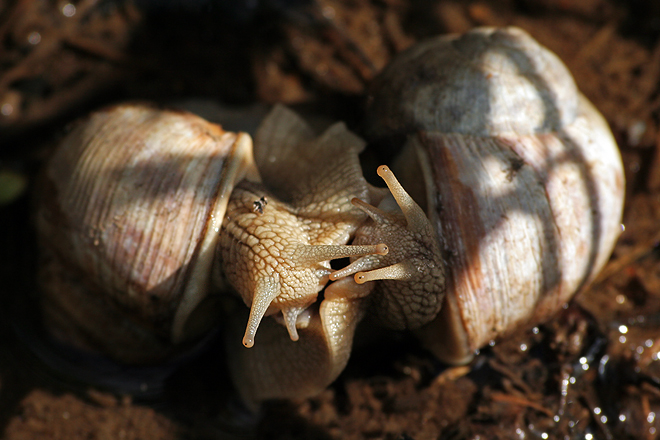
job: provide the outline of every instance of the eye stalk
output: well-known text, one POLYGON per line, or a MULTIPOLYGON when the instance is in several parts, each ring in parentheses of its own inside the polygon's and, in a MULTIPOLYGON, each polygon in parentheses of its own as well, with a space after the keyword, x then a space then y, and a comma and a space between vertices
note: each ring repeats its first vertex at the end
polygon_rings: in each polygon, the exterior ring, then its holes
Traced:
POLYGON ((355 244, 383 242, 390 252, 384 255, 370 254, 357 259, 346 267, 330 274, 330 280, 337 280, 353 274, 356 284, 363 284, 372 281, 382 281, 378 287, 374 286, 374 314, 387 325, 396 329, 417 328, 433 319, 439 311, 445 292, 445 271, 440 249, 438 236, 424 212, 400 184, 389 167, 383 165, 378 168, 377 173, 385 182, 399 210, 391 212, 382 207, 387 204, 381 203, 378 208, 354 197, 352 204, 365 212, 371 220, 356 232, 355 244))

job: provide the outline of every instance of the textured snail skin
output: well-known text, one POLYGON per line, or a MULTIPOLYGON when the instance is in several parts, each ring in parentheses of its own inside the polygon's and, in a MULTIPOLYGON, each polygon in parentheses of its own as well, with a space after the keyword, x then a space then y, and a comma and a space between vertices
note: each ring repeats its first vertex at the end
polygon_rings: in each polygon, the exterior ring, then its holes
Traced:
POLYGON ((367 131, 372 140, 403 139, 405 146, 395 170, 403 183, 426 208, 431 223, 437 226, 447 266, 447 295, 438 319, 418 333, 441 359, 454 364, 469 361, 477 348, 522 326, 546 320, 594 277, 608 259, 619 233, 624 194, 624 173, 618 148, 604 119, 578 91, 569 72, 558 58, 518 28, 479 28, 465 34, 445 36, 423 42, 398 55, 373 83, 368 111, 367 131), (424 186, 420 186, 420 174, 425 176, 424 186))

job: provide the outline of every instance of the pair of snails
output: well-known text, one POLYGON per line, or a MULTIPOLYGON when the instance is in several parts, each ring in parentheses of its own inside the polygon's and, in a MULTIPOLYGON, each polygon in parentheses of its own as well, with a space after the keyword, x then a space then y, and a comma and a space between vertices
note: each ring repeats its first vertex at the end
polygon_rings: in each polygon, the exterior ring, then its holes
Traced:
POLYGON ((151 363, 166 360, 189 347, 220 320, 223 325, 229 367, 242 398, 252 403, 271 398, 310 396, 320 391, 335 379, 347 363, 357 325, 367 314, 388 328, 413 330, 443 362, 467 363, 477 348, 516 329, 546 320, 595 276, 605 263, 619 234, 625 181, 618 149, 604 119, 578 91, 571 76, 559 59, 518 28, 479 28, 462 35, 443 36, 417 45, 398 55, 373 82, 366 111, 365 133, 374 145, 400 142, 400 154, 390 167, 377 168, 388 189, 376 188, 365 181, 358 158, 366 143, 338 122, 317 137, 303 119, 281 105, 273 108, 252 139, 248 134, 230 132, 189 113, 127 103, 93 113, 68 133, 45 167, 36 216, 42 255, 43 314, 48 327, 60 338, 127 363, 151 363), (335 271, 329 261, 350 256, 352 262, 335 271))

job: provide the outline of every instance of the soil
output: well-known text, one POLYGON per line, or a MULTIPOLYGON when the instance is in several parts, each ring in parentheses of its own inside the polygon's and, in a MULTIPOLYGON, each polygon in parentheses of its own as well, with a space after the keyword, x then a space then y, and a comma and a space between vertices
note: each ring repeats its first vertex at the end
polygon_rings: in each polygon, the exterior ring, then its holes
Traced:
POLYGON ((36 0, 0 1, 0 173, 3 183, 0 208, 2 268, 0 340, 0 431, 6 439, 184 439, 188 438, 349 439, 655 439, 660 437, 660 227, 660 3, 652 1, 587 0, 419 1, 401 0, 278 0, 219 2, 81 0, 70 3, 36 0), (83 377, 64 373, 40 351, 28 330, 35 320, 29 299, 34 295, 34 241, 30 223, 30 192, 40 163, 68 122, 98 106, 122 100, 146 100, 167 103, 196 96, 261 112, 259 105, 283 102, 328 119, 341 119, 359 131, 365 87, 395 53, 428 36, 464 31, 480 25, 521 27, 565 61, 582 92, 600 109, 612 128, 624 160, 627 181, 624 229, 608 265, 593 284, 549 321, 485 347, 470 365, 450 368, 436 360, 408 334, 396 334, 356 347, 348 366, 336 382, 318 396, 306 400, 267 402, 257 415, 246 411, 235 397, 213 345, 174 367, 169 379, 149 385, 89 386, 83 377))

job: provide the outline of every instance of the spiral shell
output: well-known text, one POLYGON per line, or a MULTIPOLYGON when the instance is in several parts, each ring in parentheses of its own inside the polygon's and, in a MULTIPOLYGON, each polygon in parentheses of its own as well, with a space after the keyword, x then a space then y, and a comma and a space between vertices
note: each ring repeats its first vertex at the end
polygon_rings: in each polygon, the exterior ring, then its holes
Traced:
POLYGON ((437 226, 448 269, 446 301, 437 319, 420 333, 442 360, 455 363, 466 362, 479 347, 522 326, 545 321, 593 278, 606 262, 619 235, 624 195, 624 175, 619 151, 605 120, 577 89, 570 74, 559 58, 518 28, 479 28, 462 35, 443 36, 418 44, 397 57, 372 84, 366 129, 373 140, 400 139, 405 145, 396 172, 421 204, 425 205, 431 222, 437 226))
MULTIPOLYGON (((186 112, 164 110, 149 106, 128 104, 112 107, 96 112, 73 128, 65 137, 44 170, 36 218, 40 243, 44 252, 41 281, 46 322, 56 333, 79 346, 103 352, 117 359, 132 363, 154 362, 172 354, 178 344, 195 336, 199 330, 185 327, 191 312, 207 294, 215 246, 230 192, 236 181, 249 173, 257 175, 252 162, 252 142, 248 135, 225 132, 218 126, 186 112)), ((200 324, 198 318, 194 324, 203 327, 212 323, 200 324)))

